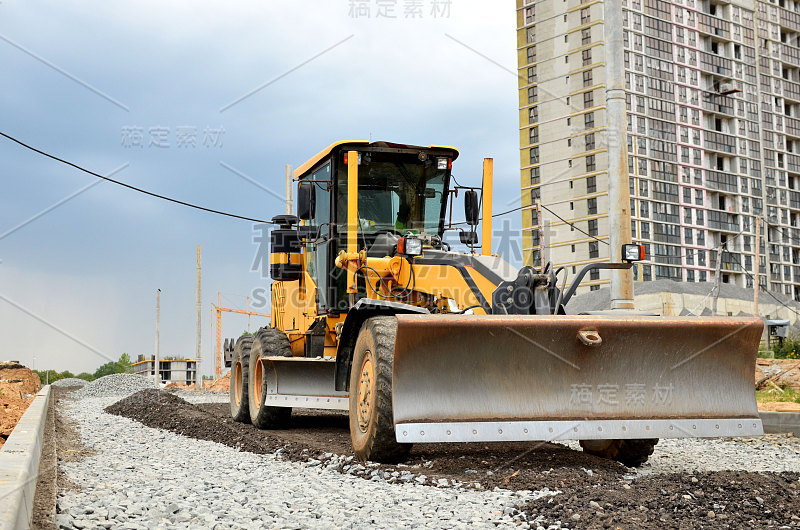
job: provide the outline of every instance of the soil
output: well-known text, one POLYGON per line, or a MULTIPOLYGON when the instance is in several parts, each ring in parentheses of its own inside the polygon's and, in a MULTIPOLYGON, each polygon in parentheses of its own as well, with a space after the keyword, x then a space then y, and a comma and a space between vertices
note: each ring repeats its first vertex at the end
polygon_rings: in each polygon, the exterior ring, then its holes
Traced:
POLYGON ((788 412, 800 412, 800 403, 786 402, 760 402, 758 405, 758 409, 761 411, 788 412))
POLYGON ((38 376, 29 369, 15 362, 9 363, 0 363, 0 447, 2 447, 8 437, 41 387, 41 383, 38 376))
POLYGON ((228 392, 230 389, 230 370, 227 373, 218 379, 212 382, 205 390, 209 391, 218 392, 228 392))
POLYGON ((48 409, 43 436, 42 450, 39 463, 39 473, 34 495, 31 528, 38 530, 51 530, 56 528, 55 521, 57 486, 57 461, 55 435, 55 395, 51 393, 51 398, 48 409))
POLYGON ((641 478, 631 482, 608 484, 603 487, 585 486, 570 490, 566 494, 538 500, 527 505, 522 510, 532 522, 541 515, 547 521, 569 522, 580 528, 621 528, 632 529, 669 528, 741 528, 800 527, 798 504, 800 500, 800 473, 779 473, 716 472, 712 473, 658 475, 641 478))
MULTIPOLYGON (((725 472, 688 475, 661 475, 629 479, 629 470, 622 465, 556 444, 544 443, 468 444, 416 444, 405 464, 372 468, 388 472, 405 470, 428 477, 430 484, 442 478, 462 483, 464 487, 499 488, 514 490, 540 490, 544 488, 567 493, 534 502, 519 508, 532 522, 541 515, 550 523, 559 520, 580 528, 725 527, 799 525, 798 514, 798 473, 763 473, 725 472), (597 501, 603 509, 590 507, 590 501, 597 501)), ((260 431, 251 425, 232 422, 228 404, 193 405, 174 395, 153 389, 142 391, 108 407, 107 412, 136 420, 151 427, 160 428, 194 438, 214 441, 245 451, 261 454, 279 453, 284 458, 299 462, 324 458, 325 452, 352 456, 346 412, 293 410, 291 429, 260 431)))

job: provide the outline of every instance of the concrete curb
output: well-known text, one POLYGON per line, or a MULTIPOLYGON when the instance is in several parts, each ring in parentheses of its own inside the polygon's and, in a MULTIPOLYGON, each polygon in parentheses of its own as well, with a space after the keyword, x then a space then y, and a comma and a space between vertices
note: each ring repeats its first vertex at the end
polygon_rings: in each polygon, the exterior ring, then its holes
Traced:
POLYGON ((796 436, 800 436, 800 413, 792 412, 784 412, 758 411, 761 418, 765 433, 792 433, 796 436))
POLYGON ((50 397, 50 385, 41 389, 20 420, 0 451, 0 530, 23 529, 29 528, 38 473, 45 425, 50 397))

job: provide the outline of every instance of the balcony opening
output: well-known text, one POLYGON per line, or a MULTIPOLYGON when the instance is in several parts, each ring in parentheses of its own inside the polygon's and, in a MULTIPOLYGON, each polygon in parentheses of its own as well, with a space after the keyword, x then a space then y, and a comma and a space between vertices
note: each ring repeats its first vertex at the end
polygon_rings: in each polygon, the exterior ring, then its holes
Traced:
POLYGON ((726 203, 725 198, 722 194, 718 198, 718 209, 721 210, 725 210, 726 203))
POLYGON ((727 274, 723 274, 722 277, 722 282, 726 284, 730 283, 730 276, 727 274))

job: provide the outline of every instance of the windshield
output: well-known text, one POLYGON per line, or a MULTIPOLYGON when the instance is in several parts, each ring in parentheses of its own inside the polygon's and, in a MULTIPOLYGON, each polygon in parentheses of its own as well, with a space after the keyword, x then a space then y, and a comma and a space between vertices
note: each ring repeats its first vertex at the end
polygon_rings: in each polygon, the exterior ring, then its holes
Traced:
MULTIPOLYGON (((359 173, 358 211, 361 227, 364 233, 392 230, 402 233, 415 232, 439 233, 443 211, 445 186, 448 169, 437 170, 437 159, 432 157, 422 163, 415 154, 363 153, 359 173)), ((347 193, 347 165, 340 164, 337 221, 342 226, 346 225, 347 217, 346 197, 347 193)))

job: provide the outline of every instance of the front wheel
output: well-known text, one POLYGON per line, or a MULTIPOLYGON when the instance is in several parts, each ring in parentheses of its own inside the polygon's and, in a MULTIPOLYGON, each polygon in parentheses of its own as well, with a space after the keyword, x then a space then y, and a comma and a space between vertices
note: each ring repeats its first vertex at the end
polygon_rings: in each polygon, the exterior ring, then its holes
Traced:
POLYGON ((584 451, 593 455, 617 461, 629 467, 638 467, 647 461, 654 451, 654 447, 658 443, 658 439, 615 439, 613 440, 581 440, 580 444, 584 451))
POLYGON ((281 330, 265 327, 258 330, 254 338, 250 356, 249 371, 249 406, 251 421, 253 425, 260 429, 282 429, 287 427, 290 423, 292 411, 291 407, 278 407, 266 405, 265 400, 269 386, 274 387, 277 381, 275 374, 262 364, 263 357, 291 357, 291 350, 289 340, 281 330))
POLYGON ((393 315, 369 318, 363 325, 356 341, 350 378, 349 403, 349 420, 351 440, 355 455, 361 461, 370 460, 389 464, 401 462, 406 458, 412 445, 397 443, 394 426, 392 403, 392 370, 397 324, 397 319, 393 315))

